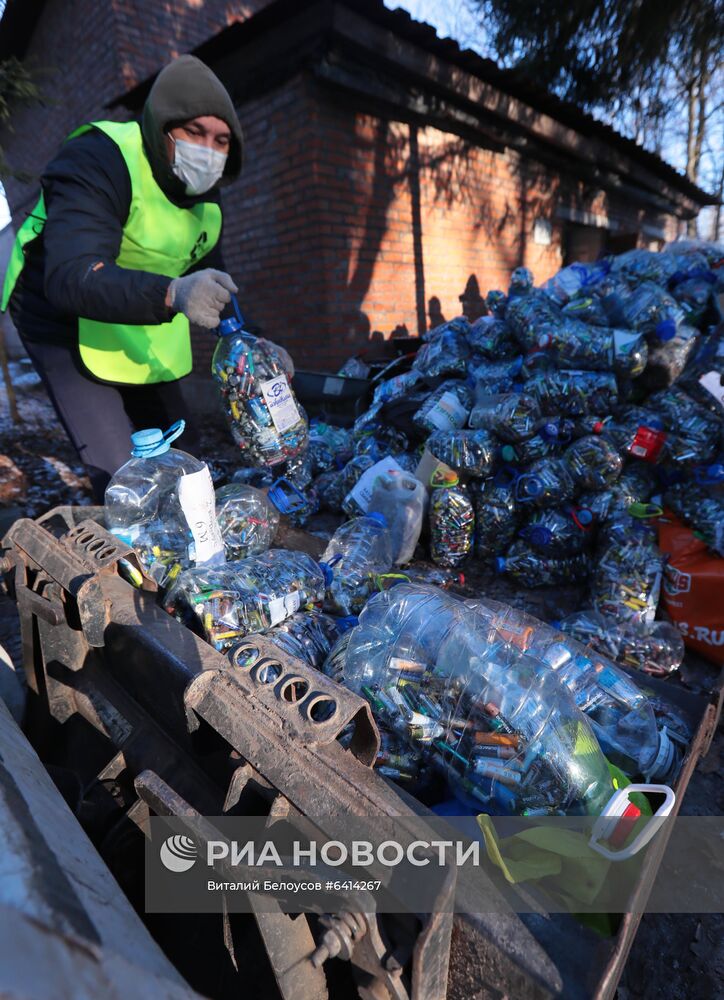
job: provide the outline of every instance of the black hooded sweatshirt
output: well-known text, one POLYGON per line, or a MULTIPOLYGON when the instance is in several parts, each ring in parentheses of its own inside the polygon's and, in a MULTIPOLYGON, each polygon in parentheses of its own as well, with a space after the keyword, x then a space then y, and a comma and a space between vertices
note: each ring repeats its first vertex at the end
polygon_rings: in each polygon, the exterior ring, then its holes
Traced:
MULTIPOLYGON (((166 323, 174 314, 164 305, 170 277, 118 267, 115 262, 120 250, 122 232, 131 206, 131 180, 119 147, 101 131, 92 130, 65 143, 41 178, 48 218, 43 233, 26 247, 26 263, 10 301, 10 312, 21 335, 29 341, 77 343, 77 316, 104 322, 143 325, 166 323)), ((200 60, 188 55, 176 59, 158 75, 144 107, 141 124, 144 147, 157 182, 169 199, 182 208, 206 201, 219 203, 219 188, 234 181, 241 171, 243 146, 241 129, 231 99, 220 81, 200 60), (228 123, 232 136, 224 174, 211 191, 192 197, 186 196, 184 184, 173 174, 166 151, 164 134, 176 124, 201 115, 214 115, 228 123)), ((185 272, 210 267, 223 268, 219 241, 214 249, 185 272)))

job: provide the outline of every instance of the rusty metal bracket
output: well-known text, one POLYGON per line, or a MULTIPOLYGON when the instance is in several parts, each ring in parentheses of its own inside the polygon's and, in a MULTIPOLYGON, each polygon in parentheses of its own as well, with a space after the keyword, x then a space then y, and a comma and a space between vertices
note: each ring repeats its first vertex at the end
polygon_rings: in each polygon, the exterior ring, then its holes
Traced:
POLYGON ((87 519, 70 526, 58 511, 53 511, 43 523, 21 518, 13 524, 3 540, 3 547, 15 568, 15 592, 19 604, 51 625, 57 625, 68 619, 69 611, 60 600, 50 601, 37 592, 49 581, 56 583, 75 602, 80 626, 89 646, 100 647, 104 645, 104 633, 108 620, 108 607, 104 598, 99 577, 104 573, 116 573, 118 561, 127 560, 140 574, 145 589, 154 590, 156 585, 143 574, 134 550, 111 534, 95 520, 87 519), (58 537, 49 530, 53 518, 68 529, 58 537), (29 572, 36 578, 30 586, 29 572))
POLYGON ((249 636, 229 654, 234 682, 266 710, 268 723, 283 732, 286 738, 292 737, 306 744, 332 743, 349 725, 354 727, 350 748, 354 756, 364 764, 373 766, 380 744, 380 738, 368 702, 290 654, 286 653, 263 635, 256 634, 249 636))

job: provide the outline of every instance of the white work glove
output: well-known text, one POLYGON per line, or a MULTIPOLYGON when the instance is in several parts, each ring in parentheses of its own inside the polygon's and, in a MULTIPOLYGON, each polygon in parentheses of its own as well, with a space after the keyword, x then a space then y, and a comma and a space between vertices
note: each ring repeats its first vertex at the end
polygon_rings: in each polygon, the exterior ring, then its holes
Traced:
POLYGON ((209 268, 191 274, 173 279, 168 290, 168 300, 171 308, 184 314, 194 324, 210 329, 219 326, 221 312, 230 301, 232 293, 238 293, 238 288, 227 273, 217 270, 209 268))

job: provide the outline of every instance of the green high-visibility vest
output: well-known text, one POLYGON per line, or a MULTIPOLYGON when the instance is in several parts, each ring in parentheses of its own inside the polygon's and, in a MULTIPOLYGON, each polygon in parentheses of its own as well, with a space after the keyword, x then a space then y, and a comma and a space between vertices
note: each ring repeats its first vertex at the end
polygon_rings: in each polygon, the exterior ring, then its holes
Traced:
MULTIPOLYGON (((221 227, 221 209, 216 203, 202 202, 187 208, 179 207, 169 200, 157 183, 145 153, 139 123, 96 122, 77 129, 68 138, 73 138, 93 128, 100 130, 115 142, 124 157, 131 180, 131 205, 123 230, 120 252, 115 262, 121 267, 175 277, 180 276, 214 247, 218 241, 221 227)), ((93 375, 105 381, 126 384, 145 384, 177 380, 192 371, 192 357, 188 318, 179 313, 170 322, 143 326, 101 322, 78 317, 79 351, 84 364, 93 375)), ((42 233, 47 218, 43 194, 18 232, 6 274, 0 309, 5 309, 25 262, 25 246, 42 233)))

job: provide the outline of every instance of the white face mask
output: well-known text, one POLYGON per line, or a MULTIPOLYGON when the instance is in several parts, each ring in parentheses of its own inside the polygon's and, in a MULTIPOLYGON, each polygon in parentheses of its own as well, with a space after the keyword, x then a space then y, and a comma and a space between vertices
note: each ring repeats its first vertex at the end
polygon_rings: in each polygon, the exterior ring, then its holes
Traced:
POLYGON ((175 151, 174 160, 171 166, 172 171, 186 186, 186 194, 191 195, 198 195, 209 191, 221 177, 225 169, 227 154, 217 151, 205 146, 179 139, 169 136, 174 143, 175 151))

